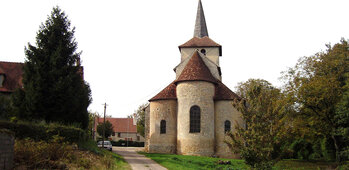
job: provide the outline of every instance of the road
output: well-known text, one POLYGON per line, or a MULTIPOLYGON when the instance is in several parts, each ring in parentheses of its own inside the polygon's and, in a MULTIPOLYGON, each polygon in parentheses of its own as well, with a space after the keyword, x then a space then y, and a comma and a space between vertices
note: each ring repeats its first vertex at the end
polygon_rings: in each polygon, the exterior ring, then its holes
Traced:
POLYGON ((134 170, 165 170, 167 169, 163 167, 154 161, 148 158, 143 155, 137 153, 137 151, 140 151, 144 149, 143 147, 113 147, 113 152, 114 152, 122 156, 129 164, 132 168, 134 170))

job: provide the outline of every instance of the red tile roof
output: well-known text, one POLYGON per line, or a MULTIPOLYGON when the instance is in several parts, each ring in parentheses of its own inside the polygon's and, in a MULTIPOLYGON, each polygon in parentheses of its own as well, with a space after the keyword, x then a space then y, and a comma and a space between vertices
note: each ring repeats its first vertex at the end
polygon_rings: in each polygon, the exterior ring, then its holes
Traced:
POLYGON ((219 47, 219 52, 221 57, 222 53, 222 46, 211 39, 208 37, 206 36, 201 38, 197 37, 194 37, 185 43, 179 46, 179 49, 183 48, 200 47, 219 47))
POLYGON ((177 100, 176 91, 176 86, 174 82, 173 82, 170 84, 160 92, 148 101, 164 100, 177 100))
POLYGON ((241 97, 236 94, 233 92, 226 86, 220 81, 216 81, 218 82, 216 87, 215 92, 214 100, 241 100, 241 97))
MULTIPOLYGON (((107 120, 113 125, 114 129, 113 127, 114 132, 118 133, 119 132, 137 133, 137 126, 133 124, 133 118, 106 118, 106 122, 107 120)), ((95 131, 98 124, 99 123, 103 123, 103 118, 100 118, 96 117, 95 129, 95 131)))
POLYGON ((197 51, 195 51, 193 55, 190 59, 180 75, 175 82, 175 84, 185 81, 205 81, 209 82, 216 83, 217 80, 215 79, 206 65, 202 59, 197 51))
POLYGON ((0 87, 0 92, 14 92, 17 88, 21 88, 23 86, 22 82, 23 66, 25 64, 21 63, 9 62, 5 62, 1 61, 0 64, 0 74, 1 74, 5 75, 5 79, 3 83, 3 87, 0 87))

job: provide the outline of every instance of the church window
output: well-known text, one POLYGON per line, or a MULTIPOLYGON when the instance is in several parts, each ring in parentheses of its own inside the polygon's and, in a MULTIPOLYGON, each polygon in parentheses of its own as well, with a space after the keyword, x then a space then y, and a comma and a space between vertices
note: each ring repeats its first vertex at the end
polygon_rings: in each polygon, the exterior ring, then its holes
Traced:
POLYGON ((205 55, 206 55, 206 50, 205 49, 201 49, 200 52, 205 55))
POLYGON ((166 132, 166 121, 165 120, 161 120, 160 125, 160 134, 165 134, 166 132))
POLYGON ((188 132, 193 133, 200 133, 200 109, 199 107, 195 105, 190 108, 190 131, 188 132))
POLYGON ((224 132, 226 133, 230 131, 231 131, 231 122, 228 120, 226 120, 224 124, 224 132))

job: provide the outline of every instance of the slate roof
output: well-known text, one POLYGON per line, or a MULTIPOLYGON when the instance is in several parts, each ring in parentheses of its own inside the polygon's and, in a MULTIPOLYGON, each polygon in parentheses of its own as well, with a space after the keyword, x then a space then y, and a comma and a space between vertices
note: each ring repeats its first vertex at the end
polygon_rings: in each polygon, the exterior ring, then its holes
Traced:
POLYGON ((209 69, 204 62, 197 51, 195 51, 193 55, 190 59, 185 67, 177 79, 175 80, 175 84, 179 83, 177 82, 190 81, 205 81, 213 83, 216 83, 216 79, 214 77, 211 73, 209 69))
POLYGON ((22 82, 23 66, 25 64, 21 63, 9 62, 0 61, 0 74, 6 75, 3 83, 3 87, 0 87, 0 92, 8 92, 6 93, 14 92, 17 88, 21 88, 23 86, 22 82))
POLYGON ((194 37, 198 37, 202 38, 200 37, 208 36, 208 34, 205 18, 203 9, 202 5, 201 0, 199 0, 198 4, 196 20, 195 24, 194 33, 194 37))
MULTIPOLYGON (((133 118, 106 118, 106 122, 107 120, 113 125, 114 129, 113 127, 114 132, 118 133, 118 132, 122 133, 121 132, 127 133, 125 132, 132 133, 137 133, 137 129, 136 125, 133 124, 133 118)), ((103 123, 103 118, 98 118, 97 116, 95 126, 95 131, 98 124, 99 123, 103 123)))
POLYGON ((176 86, 174 82, 173 82, 170 84, 160 92, 148 101, 164 100, 177 100, 176 91, 176 86))

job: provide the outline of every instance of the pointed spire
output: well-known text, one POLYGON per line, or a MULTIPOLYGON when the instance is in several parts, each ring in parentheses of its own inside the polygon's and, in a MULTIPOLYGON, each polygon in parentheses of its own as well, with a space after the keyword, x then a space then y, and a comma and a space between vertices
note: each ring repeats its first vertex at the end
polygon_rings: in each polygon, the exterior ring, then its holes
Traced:
POLYGON ((194 37, 197 37, 201 38, 207 36, 208 38, 208 33, 206 23, 203 9, 202 5, 201 0, 199 0, 198 6, 196 19, 194 33, 194 37))

